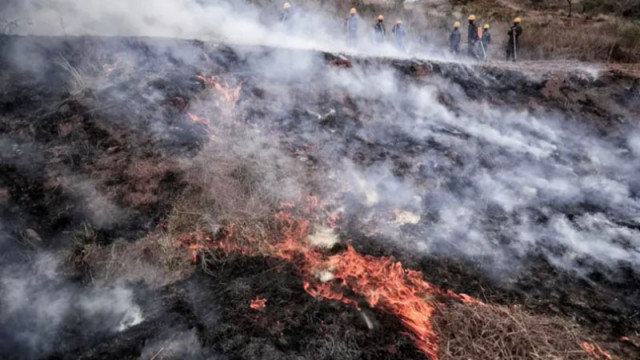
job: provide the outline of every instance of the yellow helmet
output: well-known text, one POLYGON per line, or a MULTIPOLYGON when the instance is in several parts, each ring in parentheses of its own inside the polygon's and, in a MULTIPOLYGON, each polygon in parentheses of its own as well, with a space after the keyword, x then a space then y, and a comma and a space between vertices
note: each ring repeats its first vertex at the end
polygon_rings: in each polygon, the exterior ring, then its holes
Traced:
POLYGON ((284 9, 289 9, 291 6, 292 5, 288 2, 285 2, 283 6, 284 9))
POLYGON ((516 17, 514 20, 514 23, 519 23, 517 24, 521 23, 521 19, 520 17, 516 17))
POLYGON ((350 14, 356 14, 357 12, 356 8, 351 8, 350 10, 350 14))
POLYGON ((489 30, 490 28, 490 24, 485 24, 484 27, 484 29, 489 30))
POLYGON ((378 15, 377 20, 382 21, 380 20, 384 20, 384 16, 382 15, 378 15))
POLYGON ((454 21, 454 25, 453 23, 454 28, 458 28, 460 27, 460 23, 461 22, 457 21, 455 23, 454 21))
POLYGON ((471 20, 476 20, 476 16, 472 14, 472 16, 471 14, 468 18, 468 20, 473 21, 471 20))

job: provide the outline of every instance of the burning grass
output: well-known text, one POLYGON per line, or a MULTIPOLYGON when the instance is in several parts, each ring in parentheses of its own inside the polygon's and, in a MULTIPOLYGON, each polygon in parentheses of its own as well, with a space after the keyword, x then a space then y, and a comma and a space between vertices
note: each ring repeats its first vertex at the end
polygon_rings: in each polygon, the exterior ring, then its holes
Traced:
MULTIPOLYGON (((588 359, 592 358, 580 344, 583 337, 572 323, 529 315, 515 308, 487 305, 466 295, 440 289, 425 281, 421 272, 407 269, 392 257, 377 257, 360 254, 349 244, 345 251, 330 255, 324 250, 316 248, 308 241, 312 226, 307 219, 317 217, 308 211, 314 211, 318 201, 308 201, 299 212, 289 204, 284 204, 276 216, 276 221, 261 234, 250 233, 244 229, 233 226, 215 235, 200 231, 183 235, 179 242, 194 254, 208 251, 213 257, 237 255, 250 257, 264 256, 286 261, 298 267, 303 280, 303 289, 316 298, 338 301, 360 309, 365 305, 395 315, 407 330, 416 347, 431 359, 588 359), (332 276, 317 276, 321 273, 332 276)), ((249 304, 252 309, 260 310, 264 308, 264 299, 257 298, 249 304)))

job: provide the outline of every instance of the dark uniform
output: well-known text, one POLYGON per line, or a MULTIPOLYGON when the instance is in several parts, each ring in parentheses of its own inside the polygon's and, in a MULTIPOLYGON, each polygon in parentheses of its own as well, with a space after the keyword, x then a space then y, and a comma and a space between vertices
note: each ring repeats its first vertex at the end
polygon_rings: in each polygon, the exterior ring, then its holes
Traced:
POLYGON ((481 42, 483 47, 483 51, 484 59, 487 59, 489 56, 489 46, 491 43, 492 39, 490 29, 484 28, 484 30, 482 34, 481 42))
POLYGON ((519 38, 522 34, 523 30, 519 23, 515 23, 508 32, 508 39, 506 55, 506 59, 516 61, 517 50, 519 49, 519 38))
POLYGON ((455 54, 459 54, 460 48, 461 37, 461 33, 458 27, 454 27, 454 28, 449 37, 449 47, 451 52, 455 54))
POLYGON ((477 41, 479 40, 478 31, 475 21, 471 20, 469 20, 468 31, 468 54, 469 56, 476 57, 475 48, 477 41))
POLYGON ((288 22, 291 17, 291 10, 292 9, 288 8, 286 9, 285 9, 281 12, 279 21, 282 23, 288 22))
POLYGON ((482 39, 481 39, 486 52, 488 50, 489 46, 491 43, 491 35, 490 30, 486 29, 485 29, 483 33, 482 39))
POLYGON ((386 30, 384 25, 383 20, 378 20, 378 21, 374 26, 374 30, 376 42, 381 43, 384 41, 386 34, 386 30))

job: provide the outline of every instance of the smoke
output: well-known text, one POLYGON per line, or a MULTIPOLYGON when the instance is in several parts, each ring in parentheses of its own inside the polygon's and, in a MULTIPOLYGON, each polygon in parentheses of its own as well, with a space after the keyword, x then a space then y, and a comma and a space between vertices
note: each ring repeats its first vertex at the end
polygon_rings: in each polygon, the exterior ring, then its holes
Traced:
POLYGON ((194 329, 189 331, 167 331, 167 334, 146 345, 143 349, 139 359, 142 360, 157 358, 168 359, 206 359, 208 360, 223 359, 223 357, 210 353, 210 351, 202 347, 202 346, 194 329))
MULTIPOLYGON (((541 255, 557 267, 586 276, 590 271, 623 267, 640 268, 639 220, 640 208, 636 180, 639 174, 637 136, 632 135, 627 139, 603 135, 590 126, 557 113, 530 110, 520 105, 497 105, 467 97, 461 85, 435 75, 426 80, 415 81, 384 65, 356 66, 350 69, 326 68, 313 53, 281 51, 276 54, 241 50, 251 75, 256 76, 264 93, 256 98, 246 92, 238 114, 259 113, 264 126, 283 125, 281 137, 261 144, 271 149, 273 157, 288 156, 282 145, 297 144, 309 149, 308 154, 319 161, 325 189, 337 190, 339 195, 329 195, 336 203, 336 208, 346 208, 345 216, 357 218, 372 234, 378 232, 400 246, 425 255, 463 258, 482 264, 486 271, 504 280, 512 279, 523 262, 531 256, 541 255), (353 208, 341 203, 344 199, 355 200, 362 206, 353 208)), ((449 65, 452 78, 471 79, 481 77, 475 69, 449 65)), ((255 147, 243 142, 239 149, 255 147)), ((263 164, 277 164, 272 160, 263 164)))
POLYGON ((501 107, 470 99, 447 79, 438 78, 425 84, 414 85, 385 69, 370 75, 356 70, 348 74, 336 72, 327 76, 333 87, 346 90, 358 105, 359 117, 365 124, 357 136, 383 148, 388 157, 402 159, 405 169, 398 172, 398 163, 386 160, 338 169, 339 177, 371 212, 389 212, 389 206, 415 210, 414 198, 421 199, 421 219, 417 230, 413 223, 400 232, 391 215, 372 217, 357 215, 368 220, 390 219, 379 230, 401 246, 431 254, 466 258, 481 263, 489 272, 497 274, 516 270, 523 260, 534 254, 542 254, 554 265, 584 275, 598 266, 614 269, 624 265, 640 271, 640 249, 638 225, 640 218, 640 200, 632 189, 640 172, 638 164, 638 140, 635 134, 627 140, 630 151, 620 147, 620 139, 603 137, 592 129, 557 114, 528 112, 505 106, 501 107), (455 101, 454 108, 441 101, 443 94, 450 94, 455 101), (428 144, 424 150, 414 149, 410 144, 428 144))
MULTIPOLYGON (((21 34, 46 35, 84 35, 157 37, 222 41, 227 43, 263 45, 291 48, 354 52, 387 56, 408 57, 407 52, 398 50, 394 45, 390 32, 394 19, 388 19, 389 43, 377 44, 374 40, 373 32, 374 18, 360 17, 359 45, 355 49, 348 46, 345 33, 345 19, 348 14, 335 14, 319 4, 307 3, 298 6, 294 1, 291 19, 285 23, 278 22, 282 4, 270 2, 267 6, 244 1, 183 0, 139 1, 117 0, 108 2, 93 0, 79 2, 71 0, 27 0, 23 1, 12 1, 5 5, 4 13, 10 18, 28 19, 28 23, 17 29, 21 34)), ((448 58, 444 51, 429 44, 419 44, 420 30, 417 26, 409 36, 417 41, 409 42, 409 51, 412 55, 433 56, 448 58)))
POLYGON ((636 133, 630 136, 628 140, 628 144, 631 150, 636 157, 640 157, 640 134, 636 133))
POLYGON ((34 257, 32 261, 22 261, 3 267, 0 273, 0 318, 3 325, 0 329, 0 354, 14 358, 34 358, 44 356, 57 349, 76 344, 79 338, 66 338, 64 332, 67 327, 75 325, 83 330, 81 337, 90 337, 99 334, 115 334, 139 323, 144 319, 141 309, 134 303, 132 291, 124 286, 115 286, 104 288, 81 288, 66 282, 60 271, 60 263, 56 256, 42 251, 34 257))
MULTIPOLYGON (((165 105, 168 101, 198 93, 184 109, 212 120, 214 132, 197 158, 185 160, 185 167, 205 185, 202 193, 215 199, 218 211, 235 209, 240 216, 267 214, 278 200, 299 202, 305 195, 323 191, 332 205, 376 235, 419 256, 463 258, 479 263, 488 272, 509 280, 529 256, 540 255, 559 268, 585 274, 594 269, 627 266, 640 272, 640 135, 604 137, 591 128, 560 114, 526 110, 528 104, 495 104, 467 97, 463 86, 436 75, 417 80, 401 75, 391 66, 376 63, 345 69, 327 67, 321 55, 307 49, 346 51, 342 20, 329 13, 298 12, 290 24, 276 23, 277 8, 269 12, 244 2, 179 0, 175 1, 25 1, 6 4, 4 10, 14 17, 28 17, 32 25, 21 30, 25 33, 49 35, 122 35, 185 38, 231 42, 234 48, 187 45, 176 40, 123 40, 80 59, 57 58, 57 63, 33 48, 13 48, 14 63, 40 76, 52 89, 62 85, 87 112, 139 134, 151 135, 149 141, 187 143, 203 141, 202 128, 183 126, 165 105), (192 78, 198 73, 212 74, 243 88, 237 108, 226 108, 192 78), (268 49, 246 45, 257 44, 305 50, 268 49), (65 78, 51 77, 49 69, 65 70, 65 78), (82 96, 87 89, 98 95, 82 96)), ((45 356, 54 350, 59 336, 70 322, 80 323, 89 334, 115 334, 145 320, 130 288, 117 283, 84 288, 66 282, 58 256, 42 251, 2 265, 0 269, 0 354, 19 353, 28 358, 45 356)), ((125 214, 98 190, 99 185, 81 176, 58 179, 66 191, 76 195, 89 220, 98 227, 113 227, 125 214)), ((193 330, 176 333, 145 346, 141 358, 150 358, 160 352, 174 358, 202 356, 201 346, 193 330)), ((36 173, 46 156, 38 151, 39 144, 18 144, 31 155, 16 157, 18 141, 2 136, 0 140, 1 162, 36 173)), ((318 226, 312 240, 330 248, 336 240, 334 232, 318 226)), ((480 76, 474 69, 451 65, 451 75, 466 78, 480 76)), ((365 50, 368 54, 406 56, 390 46, 365 50)), ((0 231, 3 250, 14 239, 0 231)))

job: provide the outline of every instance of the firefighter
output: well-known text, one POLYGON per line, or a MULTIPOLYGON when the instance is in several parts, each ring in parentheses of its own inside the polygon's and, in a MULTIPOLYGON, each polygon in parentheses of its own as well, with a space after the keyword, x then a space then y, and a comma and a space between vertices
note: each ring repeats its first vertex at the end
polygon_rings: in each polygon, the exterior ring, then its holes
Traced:
POLYGON ((517 54, 519 46, 519 38, 522 34, 523 30, 521 26, 521 17, 515 18, 512 26, 508 32, 508 39, 506 57, 507 61, 511 60, 515 62, 517 58, 517 54))
POLYGON ((374 30, 375 38, 376 42, 380 43, 384 42, 386 34, 386 30, 384 24, 384 16, 380 14, 377 18, 377 22, 374 26, 374 30))
POLYGON ((468 56, 476 57, 475 47, 478 40, 479 40, 478 31, 475 21, 477 16, 471 14, 468 19, 468 56))
POLYGON ((483 32, 481 40, 486 54, 487 53, 488 55, 489 50, 489 46, 491 43, 492 37, 491 39, 490 27, 491 29, 490 24, 485 24, 483 28, 483 32))
POLYGON ((404 27, 403 22, 401 19, 397 19, 396 22, 392 28, 392 33, 394 36, 395 44, 398 49, 402 51, 405 51, 406 47, 405 41, 407 33, 404 27))
POLYGON ((349 46, 354 47, 357 45, 358 23, 359 20, 356 8, 351 8, 349 17, 347 19, 346 24, 348 40, 349 46))
POLYGON ((453 29, 449 37, 449 47, 451 52, 457 55, 457 53, 458 55, 460 50, 461 34, 459 30, 460 24, 460 22, 456 21, 453 25, 453 29))
POLYGON ((279 21, 282 23, 288 22, 291 16, 291 5, 289 2, 285 2, 283 6, 283 11, 281 12, 279 21))

